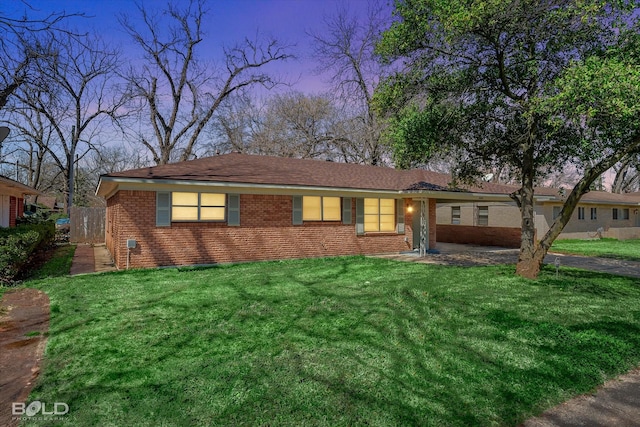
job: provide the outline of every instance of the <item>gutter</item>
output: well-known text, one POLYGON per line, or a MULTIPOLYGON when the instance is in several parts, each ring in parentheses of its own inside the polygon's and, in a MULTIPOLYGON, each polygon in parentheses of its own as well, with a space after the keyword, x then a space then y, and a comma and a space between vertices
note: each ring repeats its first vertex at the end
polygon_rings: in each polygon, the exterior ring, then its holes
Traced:
POLYGON ((138 190, 149 191, 148 187, 152 185, 155 191, 169 191, 187 187, 199 187, 218 188, 235 191, 239 193, 250 194, 284 193, 293 195, 315 193, 348 193, 354 196, 370 197, 376 195, 389 195, 395 198, 399 196, 418 198, 425 197, 446 200, 491 201, 512 201, 508 194, 467 192, 463 191, 431 190, 403 190, 381 189, 362 189, 342 187, 328 187, 293 185, 258 184, 246 183, 234 183, 214 181, 181 180, 148 179, 115 177, 101 177, 95 193, 98 197, 104 191, 104 197, 109 198, 119 190, 138 190))

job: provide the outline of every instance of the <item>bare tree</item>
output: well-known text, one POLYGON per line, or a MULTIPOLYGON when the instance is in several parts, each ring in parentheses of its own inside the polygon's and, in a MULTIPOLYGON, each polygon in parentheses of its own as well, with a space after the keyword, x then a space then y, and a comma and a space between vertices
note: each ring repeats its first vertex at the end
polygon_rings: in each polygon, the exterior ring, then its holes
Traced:
POLYGON ((611 187, 611 193, 625 193, 639 191, 640 189, 640 156, 634 156, 628 157, 616 165, 612 168, 615 173, 615 177, 611 187))
POLYGON ((216 144, 210 148, 209 153, 213 151, 218 152, 234 151, 246 153, 301 158, 319 158, 340 160, 341 151, 345 145, 346 138, 342 124, 343 120, 331 99, 323 96, 305 94, 298 92, 291 92, 270 97, 264 105, 257 105, 248 97, 232 97, 226 102, 212 124, 212 128, 217 138, 216 144))
POLYGON ((86 169, 96 176, 95 183, 97 183, 99 175, 123 171, 125 170, 144 167, 149 165, 149 160, 143 157, 139 151, 122 145, 108 145, 94 151, 88 156, 86 164, 86 169))
MULTIPOLYGON (((80 13, 69 14, 62 12, 52 12, 40 19, 29 18, 27 11, 18 17, 10 16, 5 10, 0 10, 0 110, 6 105, 10 97, 19 87, 27 82, 34 84, 39 80, 38 64, 44 61, 48 61, 59 54, 55 46, 55 40, 62 35, 78 37, 78 35, 61 26, 71 17, 81 17, 85 15, 80 13)), ((29 12, 34 13, 34 9, 25 1, 19 1, 29 12)))
POLYGON ((256 104, 252 98, 245 91, 241 90, 227 97, 221 104, 209 125, 210 129, 210 134, 213 135, 213 141, 207 145, 205 153, 209 155, 216 153, 229 152, 252 153, 252 135, 256 133, 260 127, 262 108, 256 104))
POLYGON ((373 164, 384 163, 387 151, 380 137, 380 127, 373 109, 372 100, 373 93, 382 72, 381 66, 374 53, 375 45, 381 32, 388 24, 389 14, 380 3, 370 3, 366 18, 350 14, 346 8, 339 9, 335 15, 325 18, 325 30, 319 33, 311 33, 314 43, 314 56, 319 61, 318 72, 331 74, 330 81, 333 87, 336 100, 343 110, 342 115, 350 119, 343 122, 344 133, 351 136, 344 141, 339 150, 344 161, 373 164))
POLYGON ((337 112, 329 99, 319 96, 311 96, 296 92, 273 97, 268 103, 259 128, 252 133, 252 150, 257 153, 300 158, 332 158, 333 147, 344 139, 337 133, 335 123, 339 120, 337 112))
POLYGON ((42 189, 43 168, 48 154, 47 147, 54 144, 56 136, 45 115, 36 109, 26 108, 22 105, 14 106, 9 103, 8 118, 0 122, 13 128, 16 136, 9 139, 9 146, 12 150, 9 157, 13 159, 11 163, 16 162, 16 167, 22 168, 24 178, 20 181, 37 189, 42 189))
POLYGON ((138 29, 129 17, 122 15, 120 22, 139 48, 143 51, 145 63, 138 69, 131 68, 126 76, 129 83, 131 97, 150 120, 151 136, 143 130, 138 133, 137 138, 149 151, 157 164, 165 164, 172 160, 186 160, 193 155, 201 132, 225 99, 240 89, 255 85, 271 88, 278 83, 263 70, 267 64, 289 58, 286 48, 273 39, 263 42, 247 39, 241 44, 224 50, 224 67, 212 72, 196 58, 196 50, 203 38, 202 23, 206 13, 203 0, 191 0, 185 8, 181 9, 174 4, 170 4, 164 14, 170 19, 168 24, 161 21, 159 16, 138 4, 143 29, 138 29), (158 30, 167 27, 166 33, 158 30))
POLYGON ((65 179, 65 199, 66 209, 73 205, 73 196, 75 184, 75 165, 87 155, 99 142, 99 135, 105 120, 113 117, 117 109, 122 103, 111 85, 118 63, 118 54, 96 38, 86 38, 80 43, 69 34, 58 40, 56 48, 60 54, 38 66, 38 72, 46 84, 46 89, 26 83, 15 92, 15 97, 21 105, 16 105, 16 109, 31 109, 34 113, 20 113, 23 119, 23 138, 31 138, 30 143, 46 151, 54 163, 58 165, 65 179), (37 122, 24 120, 26 114, 32 114, 37 118, 37 122))

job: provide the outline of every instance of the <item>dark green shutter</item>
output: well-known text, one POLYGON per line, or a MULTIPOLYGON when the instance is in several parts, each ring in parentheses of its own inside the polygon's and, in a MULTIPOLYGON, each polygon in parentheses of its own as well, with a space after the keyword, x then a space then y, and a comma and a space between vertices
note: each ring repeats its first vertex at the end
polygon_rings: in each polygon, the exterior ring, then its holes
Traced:
POLYGON ((171 192, 156 192, 156 226, 171 226, 171 192))
POLYGON ((356 235, 364 235, 364 198, 356 198, 356 235))
POLYGON ((352 222, 352 198, 342 198, 342 223, 345 224, 351 224, 352 222))
POLYGON ((227 226, 240 226, 240 196, 237 194, 228 194, 227 221, 227 226))
POLYGON ((396 202, 396 219, 397 225, 396 229, 398 234, 404 234, 405 232, 404 213, 404 199, 397 199, 396 202))
POLYGON ((292 221, 293 225, 299 225, 303 224, 303 219, 302 196, 293 196, 293 210, 292 221))

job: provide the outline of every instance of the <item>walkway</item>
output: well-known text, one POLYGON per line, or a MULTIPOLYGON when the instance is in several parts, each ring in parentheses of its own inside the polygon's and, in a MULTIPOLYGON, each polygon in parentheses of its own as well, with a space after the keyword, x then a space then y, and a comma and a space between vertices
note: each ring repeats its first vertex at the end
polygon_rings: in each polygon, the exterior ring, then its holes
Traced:
POLYGON ((26 402, 30 392, 40 372, 40 367, 46 343, 49 326, 49 298, 44 292, 34 289, 26 289, 17 288, 6 291, 0 301, 0 426, 17 427, 20 423, 18 418, 13 416, 10 409, 13 402, 26 402))
POLYGON ((84 274, 98 272, 117 271, 110 254, 105 245, 78 244, 75 251, 70 272, 70 275, 84 274))
POLYGON ((528 420, 521 427, 575 427, 579 426, 626 427, 635 427, 640 426, 640 370, 636 369, 627 374, 607 382, 594 393, 579 396, 548 410, 539 416, 528 420))
POLYGON ((605 273, 631 277, 640 278, 640 262, 613 259, 609 258, 591 257, 553 253, 549 253, 545 259, 545 264, 553 264, 557 258, 562 266, 567 266, 605 273))

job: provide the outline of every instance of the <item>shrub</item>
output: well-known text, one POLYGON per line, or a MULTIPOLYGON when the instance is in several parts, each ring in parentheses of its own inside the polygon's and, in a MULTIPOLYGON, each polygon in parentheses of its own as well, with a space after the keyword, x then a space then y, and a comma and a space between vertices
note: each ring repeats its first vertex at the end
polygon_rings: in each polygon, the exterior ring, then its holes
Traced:
POLYGON ((14 228, 4 229, 0 229, 0 283, 6 283, 11 282, 28 262, 32 254, 39 249, 48 246, 53 242, 55 235, 55 228, 53 222, 41 222, 43 223, 21 225, 14 228))

